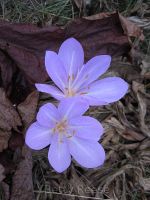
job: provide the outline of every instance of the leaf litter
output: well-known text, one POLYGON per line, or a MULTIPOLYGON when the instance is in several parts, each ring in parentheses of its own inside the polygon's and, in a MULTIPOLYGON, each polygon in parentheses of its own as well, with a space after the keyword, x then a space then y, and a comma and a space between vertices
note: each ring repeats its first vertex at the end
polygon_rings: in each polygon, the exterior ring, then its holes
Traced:
POLYGON ((142 66, 137 64, 144 60, 136 57, 137 50, 129 37, 135 37, 138 41, 143 39, 143 32, 135 25, 131 24, 124 18, 125 22, 123 26, 118 13, 104 13, 96 16, 92 16, 85 19, 79 19, 72 21, 64 27, 54 25, 40 28, 33 25, 17 24, 1 21, 0 24, 0 88, 0 183, 0 190, 4 191, 2 199, 20 200, 49 199, 80 199, 87 197, 101 199, 120 199, 124 200, 133 199, 148 199, 149 194, 150 160, 149 138, 150 134, 149 119, 149 88, 148 84, 149 76, 144 77, 147 71, 141 70, 142 66), (64 174, 58 174, 53 171, 49 165, 47 159, 47 148, 38 152, 29 150, 24 144, 24 135, 26 130, 35 118, 36 111, 41 104, 54 100, 48 96, 43 94, 39 96, 34 87, 34 82, 45 82, 48 78, 44 68, 44 54, 46 49, 57 50, 59 45, 64 39, 70 37, 76 37, 82 44, 86 54, 86 60, 98 54, 109 54, 113 56, 113 62, 111 68, 104 76, 122 76, 130 85, 129 91, 125 98, 114 104, 101 107, 91 108, 87 113, 101 121, 105 128, 105 132, 102 139, 102 143, 107 153, 107 158, 105 164, 99 169, 95 169, 88 170, 82 168, 74 161, 69 169, 64 174), (133 63, 129 62, 131 57, 133 63))

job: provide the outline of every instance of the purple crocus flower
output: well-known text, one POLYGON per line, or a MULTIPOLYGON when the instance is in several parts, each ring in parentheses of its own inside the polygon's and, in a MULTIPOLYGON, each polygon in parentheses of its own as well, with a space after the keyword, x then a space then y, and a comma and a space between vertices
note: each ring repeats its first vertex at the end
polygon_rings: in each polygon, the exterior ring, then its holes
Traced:
POLYGON ((45 64, 47 72, 50 77, 56 85, 57 87, 47 84, 36 84, 36 87, 39 91, 48 93, 52 96, 58 100, 61 100, 67 97, 71 97, 76 96, 84 99, 91 105, 105 105, 117 101, 124 96, 128 89, 128 84, 122 79, 118 77, 110 77, 98 80, 99 76, 106 72, 110 65, 111 59, 110 55, 102 55, 94 57, 85 64, 84 63, 84 52, 82 47, 80 43, 74 38, 70 38, 63 42, 59 50, 58 54, 52 51, 46 51, 45 60, 45 64))
POLYGON ((61 101, 57 109, 52 103, 48 103, 41 107, 37 115, 37 121, 30 126, 27 131, 25 140, 27 145, 31 148, 36 150, 40 150, 51 144, 49 149, 48 156, 49 161, 52 167, 58 172, 62 172, 68 168, 71 162, 71 155, 81 166, 88 168, 93 168, 102 165, 105 159, 105 153, 103 148, 98 142, 103 132, 103 129, 100 123, 95 119, 88 116, 82 116, 84 112, 88 110, 89 106, 88 106, 87 102, 74 98, 68 98, 61 101))

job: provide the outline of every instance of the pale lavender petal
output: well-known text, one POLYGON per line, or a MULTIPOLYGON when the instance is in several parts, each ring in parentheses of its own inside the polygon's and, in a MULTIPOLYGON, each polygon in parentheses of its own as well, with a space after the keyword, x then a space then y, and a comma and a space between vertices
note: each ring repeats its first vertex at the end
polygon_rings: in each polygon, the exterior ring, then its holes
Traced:
POLYGON ((97 79, 100 76, 104 73, 106 72, 110 65, 111 60, 111 56, 107 55, 102 55, 94 57, 85 64, 79 73, 76 79, 73 84, 74 87, 76 88, 83 87, 91 83, 97 79))
POLYGON ((67 83, 67 75, 63 64, 62 61, 61 61, 56 53, 52 51, 46 51, 45 60, 45 64, 47 72, 48 73, 50 77, 59 88, 60 88, 63 92, 65 88, 67 83))
POLYGON ((52 104, 50 103, 48 103, 46 104, 41 107, 40 108, 38 113, 37 114, 37 120, 39 124, 45 127, 47 127, 51 128, 55 126, 56 122, 58 122, 60 118, 57 108, 52 104))
POLYGON ((76 75, 78 71, 82 66, 84 62, 84 53, 83 49, 81 45, 77 40, 73 38, 68 38, 70 39, 65 40, 62 44, 59 50, 58 56, 62 61, 66 69, 67 74, 71 77, 69 78, 74 78, 76 75))
POLYGON ((108 77, 110 78, 105 78, 101 80, 97 81, 94 83, 90 85, 91 86, 84 90, 88 93, 84 93, 84 98, 88 101, 90 105, 98 105, 98 101, 99 101, 101 106, 102 104, 100 103, 104 102, 104 105, 117 101, 123 97, 127 92, 128 88, 128 84, 122 79, 118 77, 108 77))
POLYGON ((81 138, 88 139, 95 141, 98 141, 103 133, 103 128, 99 121, 91 117, 87 116, 83 116, 75 118, 74 118, 70 120, 70 126, 71 130, 73 130, 75 134, 75 136, 77 136, 81 138))
POLYGON ((85 101, 74 97, 72 98, 68 98, 61 101, 58 107, 59 112, 62 118, 66 119, 69 118, 69 119, 83 115, 88 109, 89 107, 88 103, 85 101))
POLYGON ((105 152, 103 148, 99 143, 95 141, 82 139, 78 137, 73 137, 68 140, 68 141, 70 152, 73 157, 78 163, 84 167, 89 168, 94 168, 100 166, 104 163, 105 157, 105 152))
MULTIPOLYGON (((82 99, 86 101, 87 101, 90 106, 98 106, 107 105, 110 104, 104 101, 102 101, 98 98, 96 97, 92 98, 94 97, 87 94, 89 93, 85 92, 81 92, 80 95, 81 93, 80 98, 82 99)), ((88 91, 87 89, 86 91, 88 91)))
POLYGON ((39 83, 35 84, 35 85, 38 91, 43 92, 50 94, 50 95, 58 100, 60 100, 64 98, 64 94, 57 88, 53 86, 46 84, 40 84, 39 83))
POLYGON ((60 142, 58 137, 56 134, 52 139, 51 145, 49 150, 48 157, 49 161, 51 165, 56 171, 60 173, 66 170, 69 166, 71 162, 71 156, 69 152, 68 145, 65 140, 62 142, 60 142))
POLYGON ((32 149, 36 150, 40 150, 44 148, 50 144, 51 142, 51 129, 49 128, 44 127, 40 125, 36 122, 32 124, 28 129, 26 133, 25 139, 25 143, 32 149))

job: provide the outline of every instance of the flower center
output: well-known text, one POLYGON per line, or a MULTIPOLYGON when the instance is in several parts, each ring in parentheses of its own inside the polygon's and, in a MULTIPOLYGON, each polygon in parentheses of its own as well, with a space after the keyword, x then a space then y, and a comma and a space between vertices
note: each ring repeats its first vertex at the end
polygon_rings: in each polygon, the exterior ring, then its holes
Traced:
POLYGON ((76 92, 71 88, 66 88, 65 93, 66 98, 67 97, 71 97, 76 95, 76 92))
POLYGON ((55 132, 60 133, 65 133, 67 129, 68 126, 67 121, 68 120, 64 120, 60 122, 56 122, 56 125, 54 129, 53 130, 54 134, 55 132))
POLYGON ((61 143, 63 142, 63 138, 64 136, 69 139, 70 138, 75 135, 76 131, 75 133, 75 130, 70 130, 69 127, 67 120, 63 120, 59 122, 56 122, 55 128, 54 126, 52 133, 53 132, 54 135, 55 133, 59 135, 58 136, 59 140, 57 140, 61 143))

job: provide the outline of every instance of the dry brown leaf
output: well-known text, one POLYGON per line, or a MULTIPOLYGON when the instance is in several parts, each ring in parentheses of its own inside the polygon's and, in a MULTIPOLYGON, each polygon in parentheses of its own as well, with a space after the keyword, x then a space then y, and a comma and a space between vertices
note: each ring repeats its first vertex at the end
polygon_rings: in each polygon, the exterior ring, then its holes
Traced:
POLYGON ((75 3, 77 7, 81 10, 82 7, 84 3, 84 0, 74 0, 75 3))
MULTIPOLYGON (((124 35, 125 33, 128 37, 132 37, 139 38, 140 40, 144 40, 144 37, 143 32, 135 23, 130 21, 119 13, 118 14, 119 18, 123 29, 124 31, 124 35)), ((117 12, 111 12, 113 13, 107 12, 103 12, 90 16, 84 18, 91 20, 96 20, 105 18, 109 17, 115 13, 117 12)))
POLYGON ((8 142, 11 135, 11 132, 7 131, 4 131, 0 130, 0 152, 1 152, 8 147, 8 142))
POLYGON ((146 139, 142 142, 140 143, 139 150, 141 150, 148 149, 150 146, 150 141, 148 137, 147 139, 146 139))
POLYGON ((110 70, 109 69, 110 73, 109 71, 109 76, 117 76, 121 77, 127 81, 129 83, 130 83, 134 80, 141 80, 141 77, 139 73, 140 71, 141 70, 136 67, 138 66, 133 66, 131 63, 123 61, 124 60, 118 59, 113 59, 110 70))
MULTIPOLYGON (((14 176, 13 177, 13 184, 11 198, 9 199, 14 200, 34 200, 34 196, 32 178, 32 158, 31 151, 28 147, 24 146, 22 150, 22 155, 24 159, 20 162, 18 166, 14 176)), ((25 132, 29 125, 35 117, 37 107, 38 99, 39 95, 37 91, 33 91, 25 100, 25 101, 18 105, 18 111, 21 117, 23 124, 24 128, 23 132, 25 133, 25 132)))
POLYGON ((134 37, 138 38, 143 41, 144 39, 143 31, 134 23, 130 21, 126 18, 120 14, 119 13, 120 22, 121 20, 122 27, 124 31, 124 33, 130 37, 134 37))
POLYGON ((108 125, 112 125, 110 126, 114 127, 119 130, 123 132, 124 130, 125 132, 125 128, 115 117, 111 117, 111 118, 106 120, 106 123, 107 121, 108 125))
POLYGON ((22 151, 22 155, 24 158, 18 165, 17 169, 13 177, 12 192, 10 200, 34 200, 33 186, 32 181, 32 158, 30 150, 25 146, 24 146, 22 151))
POLYGON ((8 145, 9 143, 9 148, 14 151, 18 148, 22 149, 21 148, 23 147, 24 143, 24 137, 22 133, 20 133, 13 131, 13 132, 9 140, 9 141, 8 145))
POLYGON ((142 141, 145 137, 145 136, 135 131, 130 129, 126 129, 121 135, 126 139, 132 141, 142 141))
POLYGON ((8 100, 4 91, 1 87, 0 90, 0 128, 6 131, 10 131, 13 127, 13 129, 17 130, 17 127, 22 125, 20 118, 17 112, 10 101, 8 100))
POLYGON ((9 200, 10 195, 9 186, 9 185, 4 182, 1 182, 1 185, 5 195, 4 194, 5 199, 3 200, 9 200))
POLYGON ((132 87, 138 101, 139 115, 139 121, 141 130, 146 136, 150 137, 150 130, 148 126, 145 121, 145 117, 147 112, 147 108, 146 95, 145 88, 143 84, 133 81, 132 87))
POLYGON ((150 79, 150 59, 148 55, 146 58, 142 60, 141 69, 142 69, 141 76, 142 74, 145 78, 150 79))
POLYGON ((106 18, 112 16, 110 15, 117 13, 115 12, 111 12, 113 13, 107 12, 103 12, 90 16, 84 17, 85 19, 92 20, 97 20, 106 18))
POLYGON ((40 94, 36 91, 33 92, 27 97, 25 101, 20 104, 19 104, 17 108, 19 113, 21 117, 25 128, 28 128, 29 124, 34 120, 35 116, 35 114, 37 107, 39 95, 40 94))
POLYGON ((17 112, 10 101, 8 100, 4 91, 1 87, 0 90, 0 152, 1 152, 8 147, 8 141, 11 136, 11 130, 13 129, 18 130, 18 126, 22 126, 20 125, 22 124, 19 116, 17 112))
POLYGON ((116 118, 112 117, 106 121, 107 123, 116 129, 116 130, 119 134, 121 136, 127 140, 134 141, 140 141, 144 139, 145 137, 145 136, 129 128, 124 125, 121 124, 116 118))
POLYGON ((74 186, 73 190, 74 194, 79 194, 79 192, 81 196, 86 196, 84 197, 88 196, 87 197, 91 196, 94 190, 90 184, 90 182, 89 182, 85 184, 85 182, 83 182, 87 179, 83 176, 81 175, 83 174, 76 174, 80 172, 72 166, 71 171, 72 172, 71 175, 70 179, 69 184, 74 186))
POLYGON ((4 174, 3 174, 5 170, 4 171, 4 167, 0 164, 0 182, 5 178, 4 174))
POLYGON ((146 178, 140 177, 139 182, 141 186, 142 186, 145 191, 150 191, 150 178, 146 178))

